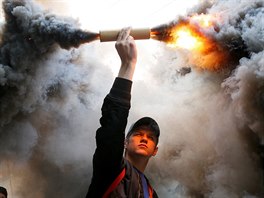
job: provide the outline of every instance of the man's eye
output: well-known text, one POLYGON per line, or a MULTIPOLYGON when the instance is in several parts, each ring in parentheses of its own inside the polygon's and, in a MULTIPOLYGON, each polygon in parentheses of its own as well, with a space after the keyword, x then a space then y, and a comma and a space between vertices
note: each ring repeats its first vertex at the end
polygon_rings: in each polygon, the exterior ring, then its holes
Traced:
POLYGON ((149 136, 149 139, 154 140, 154 137, 153 136, 149 136))

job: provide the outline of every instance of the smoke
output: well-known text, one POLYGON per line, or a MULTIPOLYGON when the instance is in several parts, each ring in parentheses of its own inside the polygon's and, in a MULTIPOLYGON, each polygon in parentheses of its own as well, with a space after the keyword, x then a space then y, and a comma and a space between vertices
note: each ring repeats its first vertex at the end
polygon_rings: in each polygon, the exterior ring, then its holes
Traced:
MULTIPOLYGON (((143 115, 154 117, 160 125, 161 133, 158 155, 151 161, 146 173, 155 187, 160 197, 209 197, 214 198, 231 197, 263 197, 263 148, 264 114, 264 30, 264 2, 259 0, 246 1, 240 0, 204 1, 189 11, 189 15, 196 13, 217 15, 217 28, 204 33, 209 35, 230 54, 231 58, 222 71, 215 72, 197 70, 195 65, 190 65, 186 52, 169 48, 166 44, 155 41, 144 41, 138 42, 139 59, 132 94, 132 107, 129 119, 130 124, 143 115), (192 67, 191 72, 182 74, 182 68, 192 67)), ((88 188, 92 172, 92 157, 95 147, 95 131, 99 125, 100 109, 104 96, 108 93, 114 78, 111 71, 116 56, 111 59, 114 46, 95 42, 87 45, 79 45, 92 40, 98 35, 79 30, 77 21, 58 17, 44 10, 30 0, 6 0, 2 2, 5 15, 5 21, 1 31, 0 80, 0 135, 1 139, 0 184, 7 187, 11 198, 84 197, 88 188)))

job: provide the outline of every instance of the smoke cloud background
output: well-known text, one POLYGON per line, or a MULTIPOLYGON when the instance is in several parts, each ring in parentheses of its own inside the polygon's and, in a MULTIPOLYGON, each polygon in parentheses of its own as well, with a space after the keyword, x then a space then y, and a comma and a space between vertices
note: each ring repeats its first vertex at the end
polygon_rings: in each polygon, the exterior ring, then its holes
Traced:
MULTIPOLYGON (((231 44, 230 50, 238 46, 237 41, 243 41, 240 47, 250 52, 250 57, 241 56, 232 69, 216 73, 198 70, 193 68, 191 73, 182 77, 178 71, 184 66, 189 66, 187 53, 168 48, 165 44, 154 41, 137 41, 139 58, 132 94, 132 107, 129 119, 129 124, 140 117, 146 115, 154 117, 159 122, 162 132, 159 152, 146 171, 161 197, 211 197, 215 198, 230 197, 263 197, 263 172, 260 155, 263 142, 264 83, 264 63, 263 54, 264 42, 263 1, 245 1, 228 0, 224 1, 206 1, 189 10, 190 13, 221 13, 220 32, 209 32, 223 45, 231 44)), ((1 109, 7 109, 3 114, 1 110, 0 149, 1 156, 0 167, 0 185, 7 186, 11 198, 84 197, 88 187, 91 175, 91 161, 95 146, 94 139, 95 131, 99 124, 100 109, 104 96, 108 93, 119 66, 119 59, 114 48, 114 43, 104 43, 94 42, 67 50, 52 45, 44 46, 45 50, 33 55, 29 53, 31 49, 25 52, 21 62, 13 73, 1 61, 0 74, 0 81, 2 88, 8 81, 11 85, 5 92, 1 92, 1 109)), ((68 17, 68 8, 66 3, 59 11, 68 17)), ((27 1, 34 8, 32 12, 43 13, 42 9, 27 1)), ((158 25, 158 20, 151 20, 150 25, 158 25)), ((90 25, 91 30, 101 28, 99 22, 97 27, 90 25)), ((21 46, 26 49, 22 42, 10 46, 21 46)), ((56 6, 56 0, 49 5, 56 6)), ((39 1, 47 6, 47 1, 39 1)), ((152 15, 158 17, 159 11, 152 15)), ((76 23, 66 19, 67 23, 76 23)), ((89 24, 80 26, 89 28, 89 24)), ((38 49, 42 49, 43 45, 38 45, 38 49)), ((122 26, 128 25, 124 20, 122 26)))

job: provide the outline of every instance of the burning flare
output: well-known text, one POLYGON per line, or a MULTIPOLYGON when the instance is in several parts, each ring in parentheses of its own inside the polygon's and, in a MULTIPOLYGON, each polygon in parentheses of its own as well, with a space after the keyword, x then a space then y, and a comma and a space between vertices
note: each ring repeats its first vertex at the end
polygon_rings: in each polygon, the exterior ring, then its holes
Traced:
MULTIPOLYGON (((153 28, 151 30, 147 28, 135 29, 131 29, 131 35, 136 39, 147 39, 151 38, 157 40, 165 42, 170 47, 178 49, 182 51, 187 54, 188 60, 190 65, 202 69, 213 71, 222 69, 227 66, 228 58, 228 50, 224 49, 209 33, 211 31, 217 32, 215 24, 216 17, 214 17, 211 15, 206 15, 202 14, 200 15, 196 15, 153 28)), ((112 30, 110 31, 100 31, 99 36, 101 42, 110 41, 115 41, 120 30, 112 30)))

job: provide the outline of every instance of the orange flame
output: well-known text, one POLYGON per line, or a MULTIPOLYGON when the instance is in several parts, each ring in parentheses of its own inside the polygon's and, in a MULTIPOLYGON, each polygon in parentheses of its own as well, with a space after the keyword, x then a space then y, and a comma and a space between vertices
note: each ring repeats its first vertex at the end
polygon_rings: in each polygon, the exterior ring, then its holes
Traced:
POLYGON ((217 70, 222 69, 225 65, 227 61, 228 57, 227 52, 217 43, 218 42, 207 33, 210 31, 215 31, 214 22, 215 18, 210 15, 195 15, 185 20, 181 20, 174 24, 167 26, 162 26, 156 29, 154 33, 158 38, 156 39, 165 41, 169 47, 180 49, 187 54, 188 59, 190 64, 202 69, 213 70, 217 70), (165 31, 162 35, 156 32, 165 31))
POLYGON ((198 33, 193 30, 193 28, 187 25, 183 24, 184 25, 177 26, 176 28, 172 29, 170 35, 171 33, 172 40, 169 41, 168 44, 171 47, 175 47, 182 48, 190 50, 198 51, 202 51, 203 49, 204 44, 203 39, 204 41, 203 37, 198 35, 198 33))

